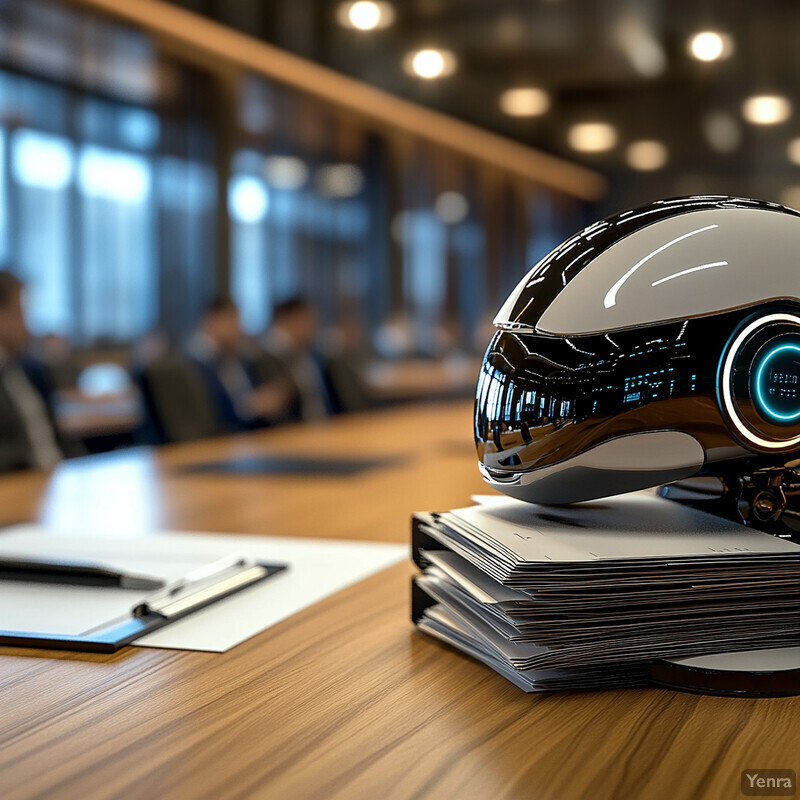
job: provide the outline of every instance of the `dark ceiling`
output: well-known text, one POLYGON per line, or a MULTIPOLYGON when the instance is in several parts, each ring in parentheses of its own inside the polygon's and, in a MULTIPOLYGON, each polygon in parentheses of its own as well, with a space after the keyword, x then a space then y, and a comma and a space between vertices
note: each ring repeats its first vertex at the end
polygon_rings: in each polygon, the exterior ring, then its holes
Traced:
POLYGON ((393 93, 489 129, 532 146, 596 168, 612 178, 611 206, 620 206, 661 196, 691 193, 734 193, 799 203, 800 169, 787 159, 787 143, 800 134, 800 107, 782 124, 756 126, 742 120, 741 103, 751 94, 781 94, 800 105, 800 3, 789 0, 716 0, 409 0, 393 2, 394 24, 382 30, 362 31, 346 28, 336 22, 340 2, 318 0, 174 0, 177 4, 393 93), (511 118, 500 110, 498 99, 503 90, 524 84, 545 88, 553 99, 549 111, 536 118, 511 118), (572 122, 603 120, 616 126, 619 141, 610 151, 592 154, 577 153, 567 144, 567 131, 572 122), (408 75, 403 68, 404 55, 425 46, 450 50, 458 60, 453 75, 429 81, 408 75), (702 30, 718 30, 730 36, 734 47, 732 56, 709 64, 691 58, 686 45, 691 35, 702 30), (665 168, 650 172, 633 171, 626 163, 626 146, 638 139, 663 141, 670 156, 665 168))

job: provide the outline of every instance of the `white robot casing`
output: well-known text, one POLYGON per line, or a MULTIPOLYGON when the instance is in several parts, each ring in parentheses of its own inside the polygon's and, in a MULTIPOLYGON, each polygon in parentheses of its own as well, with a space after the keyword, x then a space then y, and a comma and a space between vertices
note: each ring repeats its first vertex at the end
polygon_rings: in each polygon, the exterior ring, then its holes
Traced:
POLYGON ((800 453, 800 213, 772 203, 737 198, 701 196, 660 201, 599 221, 561 244, 524 277, 494 319, 497 330, 484 358, 475 403, 475 433, 481 471, 487 482, 504 493, 530 502, 563 504, 646 488, 699 475, 734 476, 757 467, 784 464, 800 453))

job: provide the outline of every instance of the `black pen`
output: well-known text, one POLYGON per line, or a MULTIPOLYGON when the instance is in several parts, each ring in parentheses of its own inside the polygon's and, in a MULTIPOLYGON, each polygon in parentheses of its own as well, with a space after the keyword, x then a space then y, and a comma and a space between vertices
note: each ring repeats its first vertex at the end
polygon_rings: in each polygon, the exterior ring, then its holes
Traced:
POLYGON ((64 560, 42 560, 31 558, 0 556, 0 580, 7 580, 88 586, 111 587, 134 590, 154 590, 163 588, 165 581, 148 576, 122 572, 90 562, 84 562, 64 560))

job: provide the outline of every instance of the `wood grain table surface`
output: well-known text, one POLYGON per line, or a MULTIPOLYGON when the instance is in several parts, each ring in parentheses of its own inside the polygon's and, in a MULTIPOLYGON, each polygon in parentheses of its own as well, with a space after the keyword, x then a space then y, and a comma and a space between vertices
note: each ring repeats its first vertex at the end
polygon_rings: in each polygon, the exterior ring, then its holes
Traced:
MULTIPOLYGON (((415 632, 409 620, 410 563, 398 565, 321 602, 223 654, 127 648, 112 656, 0 648, 0 798, 154 798, 465 798, 553 798, 738 798, 743 769, 790 768, 800 771, 800 698, 751 700, 702 697, 656 689, 527 696, 487 668, 415 632)), ((458 404, 415 407, 335 420, 329 423, 153 450, 137 450, 67 462, 52 475, 23 474, 0 478, 0 524, 38 519, 58 536, 77 528, 92 534, 152 536, 165 529, 323 537, 406 542, 411 512, 467 505, 471 493, 483 491, 471 444, 471 406, 458 404), (264 454, 318 457, 395 455, 398 462, 354 477, 242 476, 182 472, 182 466, 210 460, 264 454)))

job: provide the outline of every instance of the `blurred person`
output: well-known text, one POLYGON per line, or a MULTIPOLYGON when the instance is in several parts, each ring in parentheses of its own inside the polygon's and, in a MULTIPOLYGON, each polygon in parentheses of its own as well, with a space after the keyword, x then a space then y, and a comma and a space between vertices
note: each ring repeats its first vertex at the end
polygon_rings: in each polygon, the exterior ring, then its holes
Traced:
POLYGON ((65 456, 59 440, 46 382, 40 372, 32 372, 25 358, 30 338, 23 311, 23 283, 9 272, 0 271, 0 472, 24 469, 51 469, 65 456))
POLYGON ((314 345, 317 333, 317 318, 313 306, 302 296, 294 296, 280 303, 273 309, 273 321, 261 340, 262 352, 256 362, 256 374, 263 381, 282 379, 289 381, 293 389, 293 401, 289 411, 292 418, 306 421, 324 418, 335 411, 335 404, 322 361, 322 357, 315 350, 314 345))
POLYGON ((135 374, 149 364, 167 354, 171 348, 169 338, 164 332, 157 328, 153 328, 140 337, 133 345, 130 352, 129 362, 131 372, 135 374))
POLYGON ((229 431, 245 430, 260 427, 282 419, 286 414, 292 400, 292 387, 289 381, 278 375, 256 386, 248 369, 248 362, 243 353, 243 338, 237 306, 230 299, 220 298, 213 301, 204 311, 197 330, 187 348, 189 357, 201 372, 222 427, 229 431))
POLYGON ((415 346, 414 325, 406 312, 399 311, 391 314, 379 327, 375 335, 375 347, 379 356, 387 360, 407 358, 414 355, 415 346))
POLYGON ((40 364, 53 391, 72 390, 76 388, 80 371, 80 366, 76 358, 69 339, 55 333, 49 333, 33 342, 31 350, 34 356, 40 364))
POLYGON ((325 335, 324 351, 326 362, 326 374, 336 402, 337 410, 345 413, 364 410, 376 404, 369 387, 368 373, 375 356, 366 343, 366 338, 363 326, 355 315, 348 315, 325 335))

